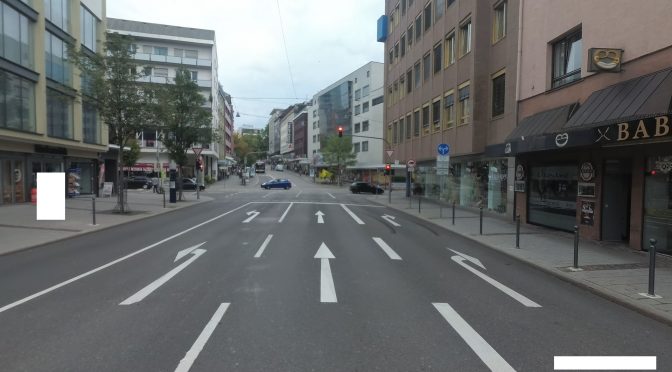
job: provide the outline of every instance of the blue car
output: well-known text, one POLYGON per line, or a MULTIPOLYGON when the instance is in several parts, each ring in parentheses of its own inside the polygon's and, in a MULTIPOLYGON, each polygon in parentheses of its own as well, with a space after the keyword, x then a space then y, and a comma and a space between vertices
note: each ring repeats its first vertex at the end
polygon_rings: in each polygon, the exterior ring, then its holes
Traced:
POLYGON ((286 189, 284 190, 290 189, 292 185, 290 181, 286 179, 274 179, 272 180, 261 184, 261 187, 268 190, 269 189, 277 188, 286 189))

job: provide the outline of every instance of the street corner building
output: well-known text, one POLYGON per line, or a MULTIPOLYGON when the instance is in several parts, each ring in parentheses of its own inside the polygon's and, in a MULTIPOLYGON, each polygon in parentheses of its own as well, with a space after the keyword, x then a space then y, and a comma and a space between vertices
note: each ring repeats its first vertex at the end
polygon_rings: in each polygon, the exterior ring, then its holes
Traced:
POLYGON ((35 187, 37 172, 67 172, 79 181, 66 188, 71 195, 97 192, 98 174, 101 169, 101 154, 107 151, 108 135, 99 117, 95 104, 84 95, 78 96, 81 86, 80 74, 67 60, 67 46, 78 46, 91 53, 101 52, 105 38, 106 0, 83 0, 79 1, 57 0, 31 1, 1 0, 0 5, 0 112, 0 204, 10 204, 30 201, 31 188, 35 187))

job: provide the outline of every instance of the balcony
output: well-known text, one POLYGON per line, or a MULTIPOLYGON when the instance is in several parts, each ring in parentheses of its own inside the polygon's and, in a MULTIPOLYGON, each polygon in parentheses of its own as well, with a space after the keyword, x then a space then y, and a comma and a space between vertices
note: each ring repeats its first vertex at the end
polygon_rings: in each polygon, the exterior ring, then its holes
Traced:
POLYGON ((142 53, 135 53, 135 60, 156 62, 177 64, 181 64, 191 66, 208 67, 212 67, 212 61, 209 59, 201 59, 191 58, 172 56, 161 55, 142 53))
MULTIPOLYGON (((138 78, 138 81, 143 82, 149 83, 166 84, 174 84, 174 77, 168 77, 154 76, 148 75, 146 76, 142 76, 138 78)), ((196 80, 197 85, 202 88, 212 88, 212 80, 196 80)))

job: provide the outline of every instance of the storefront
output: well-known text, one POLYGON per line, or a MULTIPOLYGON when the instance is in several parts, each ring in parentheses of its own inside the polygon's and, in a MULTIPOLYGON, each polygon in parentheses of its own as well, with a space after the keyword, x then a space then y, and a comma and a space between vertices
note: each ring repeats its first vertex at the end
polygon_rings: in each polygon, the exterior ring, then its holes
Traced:
POLYGON ((672 150, 670 150, 669 155, 657 156, 649 156, 646 161, 647 169, 644 188, 643 239, 642 245, 644 248, 648 247, 648 239, 655 238, 657 242, 656 249, 663 253, 672 254, 672 150))

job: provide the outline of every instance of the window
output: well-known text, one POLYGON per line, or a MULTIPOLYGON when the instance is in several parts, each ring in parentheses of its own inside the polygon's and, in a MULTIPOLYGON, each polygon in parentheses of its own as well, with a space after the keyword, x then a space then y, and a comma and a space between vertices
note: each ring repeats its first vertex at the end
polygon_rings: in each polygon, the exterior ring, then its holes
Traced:
POLYGON ((370 70, 367 70, 367 77, 370 77, 370 70))
POLYGON ((455 115, 454 114, 454 96, 453 91, 451 91, 444 96, 444 118, 445 128, 450 128, 454 126, 455 115))
POLYGON ((412 92, 413 88, 413 83, 412 85, 413 77, 412 69, 408 69, 406 73, 406 82, 407 80, 406 89, 406 93, 409 94, 412 92))
POLYGON ((406 139, 410 139, 411 137, 411 115, 412 114, 408 113, 405 120, 406 124, 406 139))
POLYGON ((448 7, 454 3, 456 1, 454 0, 447 0, 447 7, 448 7))
POLYGON ((152 54, 153 48, 152 46, 148 45, 143 45, 142 48, 142 53, 147 54, 152 54))
POLYGON ((354 147, 354 151, 355 153, 359 153, 360 151, 360 143, 355 143, 353 145, 354 147))
POLYGON ((314 117, 318 116, 317 115, 317 110, 313 110, 312 115, 314 117))
POLYGON ((369 130, 369 121, 363 121, 362 124, 362 132, 370 131, 369 130))
POLYGON ((389 123, 387 127, 387 133, 385 139, 386 137, 387 142, 391 142, 392 140, 392 123, 389 123))
POLYGON ((191 80, 195 82, 198 81, 198 71, 188 71, 190 72, 191 80))
POLYGON ((362 97, 368 97, 370 93, 370 90, 369 85, 367 85, 362 88, 362 97))
POLYGON ((417 88, 420 86, 421 80, 421 68, 420 61, 418 61, 414 66, 414 74, 415 88, 417 88))
POLYGON ((445 66, 447 67, 455 62, 455 33, 456 32, 452 31, 446 36, 445 43, 445 66))
POLYGON ((413 114, 413 129, 414 137, 418 137, 420 133, 420 112, 419 110, 415 110, 413 114))
POLYGON ((84 142, 96 144, 100 142, 99 135, 98 126, 97 111, 96 106, 89 102, 83 100, 82 105, 83 138, 84 142))
POLYGON ((91 12, 83 6, 80 6, 80 29, 81 35, 80 40, 82 45, 86 47, 90 50, 95 52, 96 50, 97 24, 98 20, 91 12))
POLYGON ((358 89, 355 92, 355 100, 358 101, 361 99, 361 91, 362 90, 358 89))
POLYGON ((359 133, 360 131, 361 124, 359 123, 355 123, 354 127, 354 131, 355 133, 359 133))
POLYGON ((36 132, 35 115, 35 83, 0 69, 0 85, 3 89, 0 93, 0 128, 4 128, 30 132, 36 132))
POLYGON ((553 44, 553 64, 552 87, 555 88, 579 79, 581 74, 582 50, 582 35, 580 29, 553 44))
POLYGON ((442 17, 445 11, 446 6, 445 4, 445 0, 435 0, 435 22, 442 17))
POLYGON ((405 83, 405 74, 402 74, 400 77, 399 81, 400 86, 399 89, 400 99, 404 97, 405 95, 406 90, 405 83))
POLYGON ((153 49, 155 55, 158 55, 167 56, 167 48, 165 47, 156 47, 156 45, 153 49))
POLYGON ((399 128, 398 141, 399 143, 403 143, 404 133, 404 124, 405 126, 404 120, 404 116, 402 116, 399 120, 399 128))
POLYGON ((388 92, 387 97, 388 97, 387 101, 388 103, 388 107, 391 107, 393 102, 393 91, 392 86, 391 84, 388 88, 388 92))
POLYGON ((393 84, 393 104, 397 102, 399 98, 399 86, 398 81, 395 81, 393 84))
POLYGON ((465 124, 469 122, 470 118, 471 111, 470 102, 470 88, 469 83, 464 83, 466 84, 462 84, 458 90, 459 100, 459 114, 460 116, 458 124, 465 124))
POLYGON ((186 49, 184 52, 184 56, 185 58, 196 59, 198 58, 198 50, 192 50, 186 49))
POLYGON ((402 59, 405 55, 406 47, 406 35, 404 34, 403 33, 400 39, 400 51, 402 59))
POLYGON ((379 104, 383 103, 384 99, 385 98, 381 95, 382 96, 377 97, 372 100, 372 106, 375 106, 379 104))
POLYGON ((53 137, 73 139, 73 114, 72 112, 73 98, 69 97, 51 89, 47 89, 47 131, 49 136, 53 137))
POLYGON ((466 22, 460 26, 460 41, 459 39, 460 45, 460 57, 464 56, 471 51, 471 45, 472 27, 471 20, 467 20, 466 22))
POLYGON ((406 0, 401 0, 401 14, 404 15, 405 15, 407 7, 407 3, 406 0))
POLYGON ((45 32, 45 62, 46 76, 51 79, 62 84, 67 85, 71 85, 71 70, 67 55, 67 46, 64 41, 49 32, 45 32))
POLYGON ((368 152, 368 141, 363 141, 361 144, 361 151, 364 152, 368 152))
POLYGON ((13 8, 0 2, 0 56, 8 60, 29 68, 33 68, 32 33, 32 25, 30 20, 26 17, 18 12, 13 8))
POLYGON ((494 43, 502 39, 506 34, 506 8, 507 4, 505 0, 500 3, 494 8, 493 25, 493 43, 494 43))
POLYGON ((442 55, 442 43, 439 43, 434 46, 433 52, 434 54, 434 74, 435 74, 441 71, 442 67, 443 56, 442 55))
POLYGON ((355 115, 359 115, 361 112, 361 107, 360 105, 356 105, 354 111, 355 109, 355 115))
POLYGON ((394 57, 398 62, 399 56, 399 42, 396 42, 394 46, 394 57))
POLYGON ((168 69, 166 68, 153 68, 154 76, 157 77, 168 77, 168 69))
POLYGON ((409 50, 413 42, 414 36, 413 29, 414 31, 413 23, 411 23, 408 27, 407 33, 408 37, 408 42, 409 50))
POLYGON ((441 129, 441 97, 437 97, 432 103, 432 121, 434 129, 434 131, 437 131, 441 129))
POLYGON ((429 133, 430 127, 430 107, 428 104, 422 107, 422 121, 423 133, 429 133))
POLYGON ((432 3, 430 2, 425 6, 424 11, 424 31, 428 31, 432 24, 432 3))
POLYGON ((492 81, 492 116, 495 117, 504 114, 505 108, 505 73, 503 72, 494 77, 492 81))
POLYGON ((45 16, 51 23, 65 31, 70 32, 70 0, 44 0, 44 8, 45 16))
POLYGON ((153 70, 151 66, 144 66, 143 69, 143 75, 146 76, 150 76, 152 74, 152 70, 153 70))
POLYGON ((367 101, 362 104, 362 112, 365 113, 369 111, 369 102, 367 101))
POLYGON ((312 142, 315 143, 316 141, 316 135, 313 135, 312 138, 312 142))
POLYGON ((428 53, 423 56, 423 79, 426 83, 428 81, 431 75, 431 62, 430 53, 428 53))
POLYGON ((389 60, 390 68, 391 66, 394 62, 394 53, 393 49, 390 49, 389 54, 389 60))
POLYGON ((394 122, 393 123, 393 139, 392 143, 395 144, 399 143, 398 142, 398 122, 396 121, 394 122))
POLYGON ((422 31, 422 14, 419 14, 416 19, 415 22, 415 40, 418 41, 421 39, 422 34, 421 29, 422 31))

